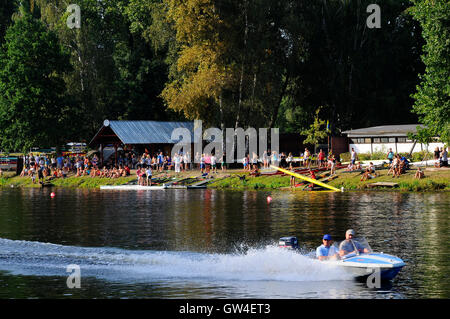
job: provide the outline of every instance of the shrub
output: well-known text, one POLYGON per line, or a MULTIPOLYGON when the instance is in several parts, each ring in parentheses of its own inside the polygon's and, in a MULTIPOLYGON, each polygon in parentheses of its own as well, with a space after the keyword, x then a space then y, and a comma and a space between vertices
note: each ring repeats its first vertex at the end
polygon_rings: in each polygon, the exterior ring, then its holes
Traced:
POLYGON ((343 162, 349 162, 351 157, 351 153, 349 152, 345 152, 347 153, 341 153, 340 156, 340 161, 343 162))
POLYGON ((413 162, 417 162, 422 161, 425 157, 426 154, 428 160, 433 159, 434 155, 434 154, 425 150, 425 151, 416 152, 412 154, 412 160, 413 162))

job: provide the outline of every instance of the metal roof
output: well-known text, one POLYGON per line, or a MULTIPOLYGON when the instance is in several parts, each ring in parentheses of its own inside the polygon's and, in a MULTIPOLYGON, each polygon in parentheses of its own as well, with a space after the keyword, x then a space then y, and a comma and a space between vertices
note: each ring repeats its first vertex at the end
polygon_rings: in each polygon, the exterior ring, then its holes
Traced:
POLYGON ((93 139, 91 143, 100 135, 105 128, 109 127, 120 140, 124 144, 173 144, 178 142, 182 139, 179 137, 175 140, 171 139, 172 132, 177 128, 187 128, 191 134, 191 141, 193 141, 194 122, 173 122, 151 121, 113 121, 105 120, 103 126, 93 139))
POLYGON ((391 125, 379 126, 343 131, 342 133, 346 134, 350 137, 359 137, 388 136, 405 136, 409 133, 417 133, 417 126, 423 127, 423 125, 417 124, 408 124, 406 125, 391 125))

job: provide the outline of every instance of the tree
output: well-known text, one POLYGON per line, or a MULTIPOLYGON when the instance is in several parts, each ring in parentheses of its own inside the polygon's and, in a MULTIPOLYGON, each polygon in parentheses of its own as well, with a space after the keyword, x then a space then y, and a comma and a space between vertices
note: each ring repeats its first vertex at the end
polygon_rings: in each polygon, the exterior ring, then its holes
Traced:
POLYGON ((410 96, 418 82, 416 74, 424 68, 420 58, 421 40, 418 23, 404 11, 411 5, 408 1, 388 0, 384 1, 362 0, 345 1, 339 0, 316 0, 299 2, 298 19, 301 23, 294 34, 302 39, 303 44, 297 52, 297 69, 293 72, 282 107, 284 111, 278 120, 279 125, 289 125, 289 129, 303 130, 313 121, 315 107, 323 104, 322 116, 329 118, 332 133, 337 134, 346 129, 376 125, 397 124, 405 124, 417 121, 417 115, 410 113, 412 101, 410 96), (368 4, 379 3, 381 7, 381 29, 371 29, 367 27, 366 20, 369 15, 366 11, 368 4), (296 121, 291 121, 292 114, 296 116, 296 121))
POLYGON ((326 138, 328 133, 327 132, 326 124, 325 120, 321 120, 319 117, 319 113, 322 108, 323 107, 320 107, 316 110, 313 124, 311 124, 309 128, 305 130, 301 131, 301 135, 307 136, 303 143, 315 145, 314 146, 314 147, 321 141, 326 138), (326 126, 323 129, 322 126, 326 126))
POLYGON ((6 150, 16 150, 25 151, 34 146, 54 146, 62 142, 64 134, 67 129, 67 119, 70 111, 67 106, 65 92, 65 84, 61 76, 70 69, 68 56, 59 44, 55 33, 47 30, 44 24, 32 16, 28 11, 21 7, 21 15, 7 30, 4 43, 0 50, 0 146, 6 150))
POLYGON ((72 138, 86 140, 96 132, 105 118, 124 120, 165 120, 171 116, 170 112, 166 112, 163 101, 159 96, 167 79, 168 67, 165 62, 165 51, 152 48, 153 40, 149 37, 158 34, 149 32, 153 19, 153 12, 160 8, 155 5, 158 0, 110 0, 106 1, 88 0, 75 1, 80 6, 82 23, 80 29, 69 29, 65 23, 69 14, 66 10, 69 0, 35 0, 40 8, 41 18, 58 36, 60 42, 70 53, 70 60, 73 70, 65 76, 66 86, 77 106, 75 119, 78 130, 72 134, 72 138))
POLYGON ((3 41, 6 30, 11 23, 12 21, 12 16, 15 11, 16 11, 18 2, 17 0, 3 0, 0 4, 0 44, 4 42, 3 41))
POLYGON ((440 136, 441 140, 446 143, 450 143, 450 27, 450 2, 446 0, 412 0, 414 5, 409 12, 420 22, 422 29, 422 34, 426 42, 423 48, 424 52, 422 59, 426 67, 425 73, 420 76, 421 83, 417 87, 417 91, 413 96, 415 100, 413 111, 420 116, 421 122, 426 125, 425 131, 422 135, 440 136))
POLYGON ((173 23, 179 50, 177 59, 175 63, 176 67, 172 72, 170 80, 162 92, 162 96, 169 108, 182 113, 189 119, 202 119, 208 125, 213 125, 219 123, 223 124, 224 110, 222 101, 224 90, 228 87, 233 75, 233 66, 225 63, 224 56, 227 52, 227 45, 225 41, 221 41, 219 34, 220 29, 223 22, 216 11, 213 1, 207 0, 191 0, 187 1, 167 0, 168 9, 167 14, 169 19, 173 23))
POLYGON ((297 33, 298 18, 297 1, 246 0, 242 1, 188 0, 190 1, 167 0, 169 22, 175 31, 178 51, 174 72, 170 74, 170 80, 162 94, 169 108, 183 112, 187 118, 200 118, 209 124, 230 127, 273 127, 278 116, 281 103, 291 77, 291 73, 301 42, 297 33))

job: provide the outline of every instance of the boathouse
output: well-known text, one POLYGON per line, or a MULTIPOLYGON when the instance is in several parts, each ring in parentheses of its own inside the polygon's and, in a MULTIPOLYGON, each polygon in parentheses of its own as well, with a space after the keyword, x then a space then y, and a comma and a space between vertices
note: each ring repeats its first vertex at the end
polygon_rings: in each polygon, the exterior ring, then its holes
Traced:
POLYGON ((394 153, 412 153, 426 150, 433 152, 436 147, 443 147, 443 143, 439 142, 439 138, 435 138, 433 142, 427 145, 410 139, 407 133, 417 133, 417 126, 423 127, 423 125, 417 124, 410 124, 406 125, 390 125, 370 127, 344 131, 342 133, 347 135, 349 144, 348 145, 348 151, 350 152, 353 147, 357 153, 362 153, 387 152, 391 147, 394 153))
POLYGON ((154 153, 161 151, 165 154, 170 154, 173 146, 181 140, 181 136, 176 139, 172 139, 172 132, 178 128, 188 129, 191 134, 191 140, 193 142, 194 122, 160 121, 113 121, 105 120, 102 127, 92 139, 89 145, 92 148, 99 148, 101 160, 103 162, 103 150, 107 147, 113 147, 117 159, 117 152, 119 148, 123 150, 134 150, 140 153, 147 151, 150 153, 154 153))

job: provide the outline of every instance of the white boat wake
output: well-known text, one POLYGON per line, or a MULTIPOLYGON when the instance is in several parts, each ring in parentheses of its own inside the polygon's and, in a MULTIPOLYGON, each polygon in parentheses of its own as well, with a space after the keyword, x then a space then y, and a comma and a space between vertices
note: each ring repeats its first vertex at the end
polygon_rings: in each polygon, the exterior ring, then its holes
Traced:
POLYGON ((289 250, 280 249, 274 245, 261 248, 250 248, 244 253, 222 254, 176 251, 129 250, 116 248, 67 246, 48 243, 4 239, 0 238, 0 270, 16 275, 47 276, 68 276, 67 265, 75 264, 79 266, 83 277, 87 276, 115 282, 151 282, 157 280, 187 280, 191 281, 204 280, 216 282, 221 281, 258 281, 307 282, 349 280, 353 279, 347 273, 338 267, 326 264, 289 250))

